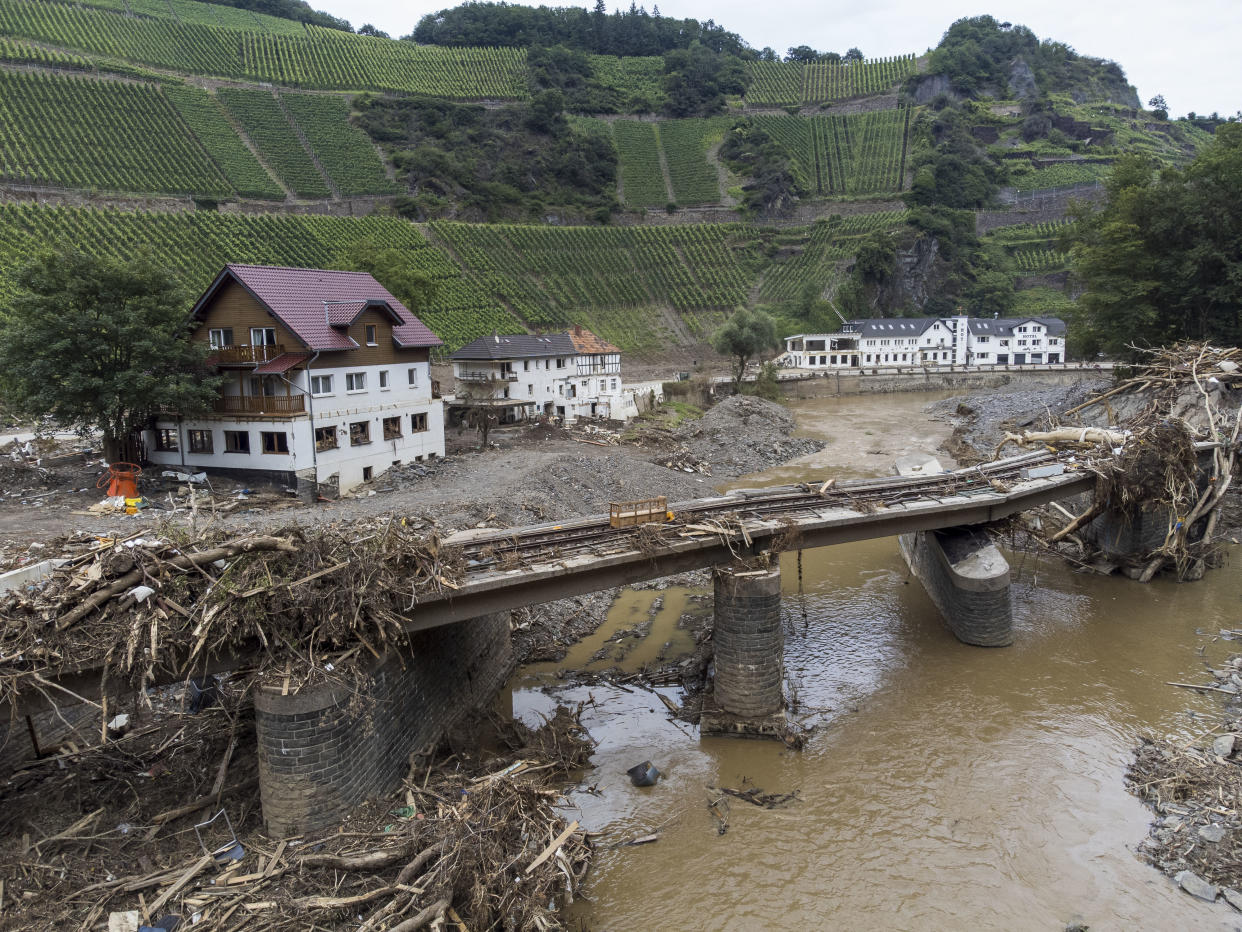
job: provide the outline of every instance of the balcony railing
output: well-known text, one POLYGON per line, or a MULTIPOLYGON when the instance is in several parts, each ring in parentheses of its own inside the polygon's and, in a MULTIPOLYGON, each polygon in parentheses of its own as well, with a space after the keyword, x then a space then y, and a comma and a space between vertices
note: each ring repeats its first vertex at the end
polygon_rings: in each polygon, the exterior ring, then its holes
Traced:
POLYGON ((518 381, 518 377, 516 373, 493 372, 485 371, 464 371, 457 374, 456 378, 461 381, 474 382, 487 382, 491 381, 502 382, 514 382, 518 381))
POLYGON ((244 414, 274 416, 290 416, 305 413, 304 395, 286 396, 245 396, 225 395, 217 399, 214 404, 214 412, 220 414, 244 414))
POLYGON ((209 357, 209 362, 220 366, 241 365, 255 365, 267 362, 285 353, 285 347, 281 345, 253 345, 235 344, 220 347, 213 349, 209 357))

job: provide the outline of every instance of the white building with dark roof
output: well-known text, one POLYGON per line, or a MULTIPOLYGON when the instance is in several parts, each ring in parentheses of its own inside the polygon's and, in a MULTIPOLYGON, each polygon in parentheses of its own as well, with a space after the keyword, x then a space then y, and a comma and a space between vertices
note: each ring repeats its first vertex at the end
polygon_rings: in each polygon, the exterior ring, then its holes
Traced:
POLYGON ((584 417, 626 419, 637 414, 632 392, 626 390, 622 382, 620 349, 577 325, 567 332, 544 334, 495 334, 477 339, 452 354, 456 387, 454 404, 461 407, 492 408, 502 424, 540 414, 560 417, 568 423, 584 417))
POLYGON ((210 470, 293 485, 299 481, 336 482, 343 492, 395 465, 444 455, 443 403, 430 375, 430 350, 443 342, 368 273, 228 264, 224 268, 193 307, 194 339, 210 344, 209 363, 226 378, 211 412, 182 417, 174 412, 158 418, 144 436, 149 462, 190 471, 210 470))
POLYGON ((785 338, 785 352, 778 362, 785 368, 819 370, 883 367, 987 366, 1002 365, 1046 365, 1066 362, 1064 321, 1050 317, 998 319, 958 317, 943 318, 864 319, 845 322, 837 333, 797 334, 785 338))

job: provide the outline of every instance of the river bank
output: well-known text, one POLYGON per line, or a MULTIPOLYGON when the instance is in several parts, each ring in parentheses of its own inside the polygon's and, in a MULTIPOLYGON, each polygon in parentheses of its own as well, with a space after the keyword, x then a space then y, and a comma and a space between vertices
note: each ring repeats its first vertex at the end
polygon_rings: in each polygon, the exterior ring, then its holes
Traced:
MULTIPOLYGON (((575 646, 564 661, 527 668, 511 683, 512 711, 535 722, 559 701, 594 700, 583 716, 599 745, 568 809, 604 841, 577 916, 588 928, 657 927, 745 929, 777 926, 927 929, 968 926, 1047 929, 1078 923, 1095 928, 1234 928, 1231 907, 1192 900, 1135 856, 1150 815, 1125 789, 1124 775, 1142 733, 1185 744, 1214 722, 1212 699, 1160 684, 1193 679, 1202 668, 1195 631, 1203 618, 1230 617, 1242 593, 1236 574, 1214 573, 1194 585, 1081 576, 1043 557, 1014 555, 1016 644, 1001 650, 981 650, 956 643, 889 540, 791 554, 782 560, 786 667, 798 717, 816 729, 800 754, 770 743, 700 738, 670 713, 661 697, 680 702, 675 687, 621 690, 602 681, 565 687, 562 676, 586 660, 575 646), (708 810, 705 786, 799 794, 787 808, 768 810, 733 801, 726 833, 708 810), (667 775, 651 790, 629 787, 625 769, 649 758, 667 775), (640 847, 605 847, 652 834, 660 840, 640 847), (816 884, 790 884, 790 877, 815 877, 816 884)), ((952 427, 923 413, 927 396, 886 396, 859 408, 860 398, 790 403, 801 432, 824 441, 824 449, 789 464, 730 481, 729 485, 764 485, 826 477, 887 474, 898 452, 934 451, 952 427)), ((600 664, 634 675, 667 645, 687 647, 682 618, 709 590, 692 586, 625 594, 587 644, 593 656, 615 634, 649 622, 646 636, 614 640, 600 664)))

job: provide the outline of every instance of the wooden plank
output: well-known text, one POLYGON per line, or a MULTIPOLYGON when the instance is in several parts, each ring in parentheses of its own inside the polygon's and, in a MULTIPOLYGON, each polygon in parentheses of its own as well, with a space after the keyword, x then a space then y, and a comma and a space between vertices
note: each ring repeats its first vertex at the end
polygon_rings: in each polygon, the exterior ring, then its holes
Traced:
POLYGON ((552 856, 579 827, 579 823, 575 820, 529 865, 525 872, 529 876, 539 866, 552 856))

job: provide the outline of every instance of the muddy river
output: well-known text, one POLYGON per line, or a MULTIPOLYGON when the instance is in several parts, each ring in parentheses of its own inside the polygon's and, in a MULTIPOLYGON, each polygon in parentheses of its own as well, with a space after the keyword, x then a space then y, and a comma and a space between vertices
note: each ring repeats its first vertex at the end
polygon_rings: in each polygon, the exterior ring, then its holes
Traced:
MULTIPOLYGON (((699 737, 691 727, 672 720, 657 694, 606 687, 556 689, 556 669, 604 666, 632 669, 688 643, 676 625, 683 612, 710 611, 710 591, 679 588, 625 592, 604 626, 560 664, 523 668, 511 684, 514 713, 533 722, 558 701, 593 700, 582 719, 600 745, 567 814, 600 835, 595 867, 573 918, 593 930, 922 929, 983 928, 1058 930, 1075 921, 1093 929, 1232 929, 1242 920, 1229 906, 1192 900, 1133 854, 1146 833, 1149 812, 1124 790, 1122 774, 1142 733, 1192 740, 1217 723, 1217 702, 1164 683, 1202 680, 1203 661, 1228 653, 1201 633, 1238 625, 1242 580, 1229 566, 1187 585, 1074 575, 1056 563, 1014 556, 1016 643, 1007 649, 980 649, 957 643, 899 556, 895 538, 805 552, 800 593, 794 554, 783 559, 787 669, 799 716, 816 727, 803 751, 794 753, 773 742, 699 737), (733 799, 725 834, 705 806, 719 786, 799 794, 793 806, 768 810, 733 799), (625 770, 648 758, 664 773, 657 786, 641 790, 630 785, 625 770), (609 644, 610 635, 650 619, 648 636, 609 644), (656 833, 658 842, 626 847, 623 842, 656 833)), ((823 452, 735 484, 771 484, 809 477, 888 475, 895 455, 936 448, 946 429, 921 413, 933 395, 905 394, 794 402, 801 432, 829 441, 823 452)))

